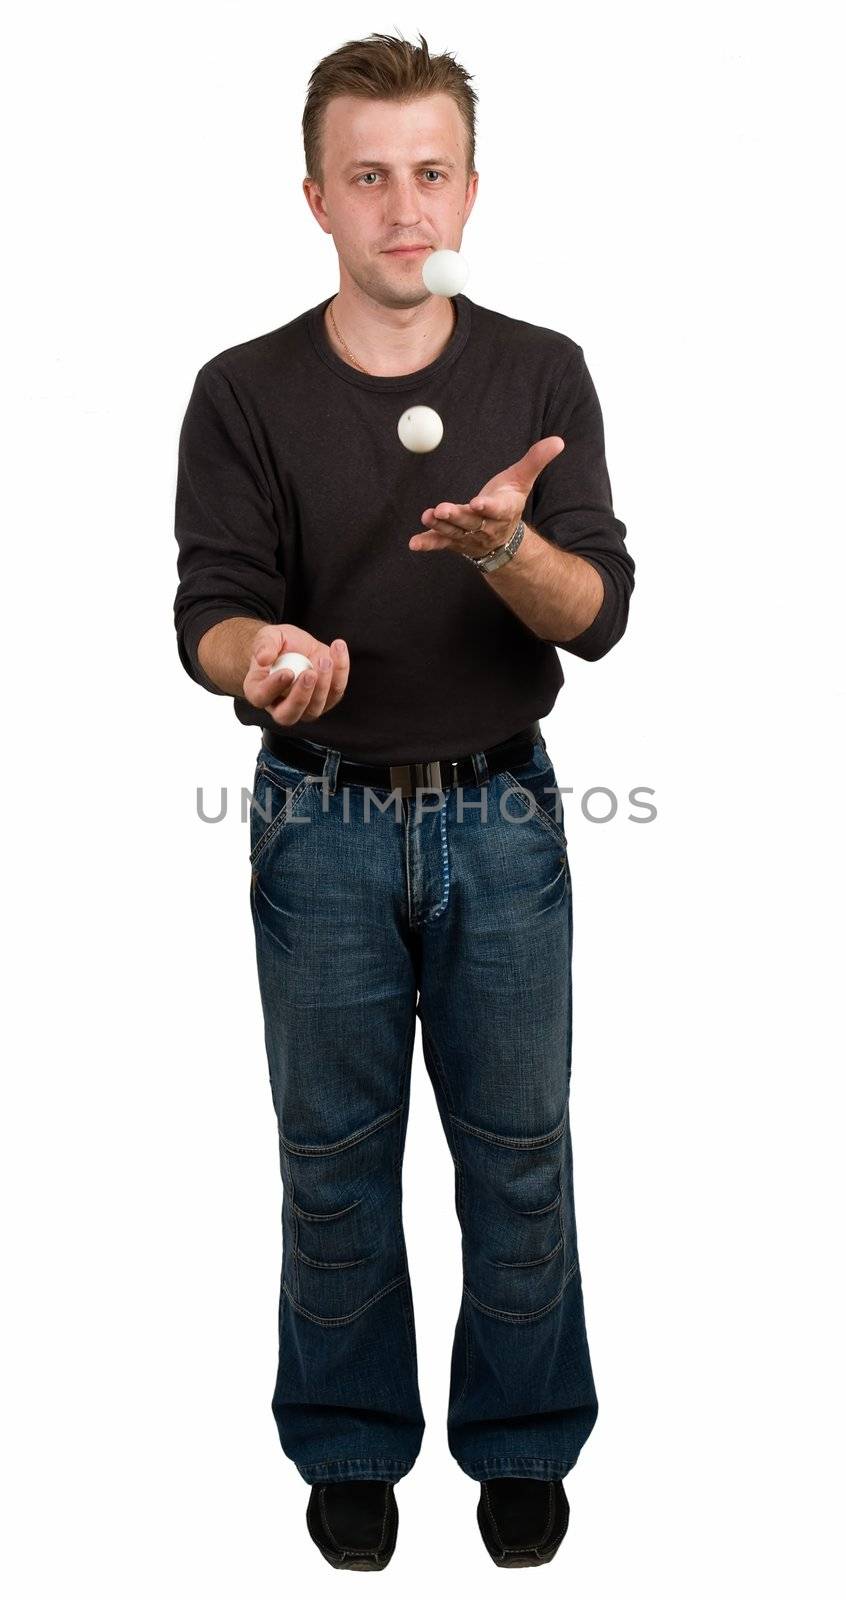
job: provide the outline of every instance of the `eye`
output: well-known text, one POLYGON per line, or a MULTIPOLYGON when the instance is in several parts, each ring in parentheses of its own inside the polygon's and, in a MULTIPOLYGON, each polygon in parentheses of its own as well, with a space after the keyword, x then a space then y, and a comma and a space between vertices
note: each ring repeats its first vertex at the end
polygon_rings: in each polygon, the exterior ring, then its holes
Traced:
MULTIPOLYGON (((432 173, 437 177, 445 180, 446 175, 437 169, 423 169, 426 174, 432 173)), ((363 178, 375 177, 379 175, 373 171, 362 174, 355 181, 361 185, 363 178)), ((364 184, 361 186, 370 187, 374 186, 370 184, 364 184)), ((436 185, 426 185, 429 186, 438 186, 436 185)))

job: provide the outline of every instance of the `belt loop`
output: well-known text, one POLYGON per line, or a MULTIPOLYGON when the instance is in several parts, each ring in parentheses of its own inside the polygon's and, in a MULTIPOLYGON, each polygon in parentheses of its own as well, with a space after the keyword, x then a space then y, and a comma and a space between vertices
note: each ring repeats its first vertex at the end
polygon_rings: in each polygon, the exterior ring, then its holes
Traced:
POLYGON ((488 780, 489 776, 487 759, 484 751, 473 752, 472 758, 474 767, 474 772, 478 785, 484 785, 488 780))
POLYGON ((328 792, 334 796, 336 789, 338 768, 341 760, 340 750, 330 749, 327 752, 322 775, 322 781, 328 785, 328 792))

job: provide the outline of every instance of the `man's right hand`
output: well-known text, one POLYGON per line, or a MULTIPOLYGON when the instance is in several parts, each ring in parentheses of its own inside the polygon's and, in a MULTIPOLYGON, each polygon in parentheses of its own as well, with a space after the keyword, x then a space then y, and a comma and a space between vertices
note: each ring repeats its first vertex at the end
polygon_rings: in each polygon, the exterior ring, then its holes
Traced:
POLYGON ((288 624, 264 626, 258 630, 253 641, 251 661, 243 684, 243 696, 251 704, 268 712, 275 722, 284 727, 300 721, 314 721, 340 701, 346 689, 350 667, 349 656, 345 641, 337 638, 328 648, 319 640, 304 630, 288 624), (269 675, 269 669, 281 652, 289 650, 301 652, 311 660, 314 670, 301 672, 295 679, 289 668, 269 675), (330 664, 322 666, 324 659, 330 664))

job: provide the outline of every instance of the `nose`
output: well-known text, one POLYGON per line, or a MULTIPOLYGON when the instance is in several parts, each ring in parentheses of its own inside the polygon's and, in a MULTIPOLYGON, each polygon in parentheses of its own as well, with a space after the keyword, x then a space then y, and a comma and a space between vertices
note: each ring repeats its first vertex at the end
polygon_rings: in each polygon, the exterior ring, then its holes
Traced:
POLYGON ((386 221, 389 228, 414 230, 418 226, 421 212, 419 191, 416 186, 415 180, 413 176, 404 179, 398 178, 391 180, 387 190, 388 199, 387 204, 386 221))

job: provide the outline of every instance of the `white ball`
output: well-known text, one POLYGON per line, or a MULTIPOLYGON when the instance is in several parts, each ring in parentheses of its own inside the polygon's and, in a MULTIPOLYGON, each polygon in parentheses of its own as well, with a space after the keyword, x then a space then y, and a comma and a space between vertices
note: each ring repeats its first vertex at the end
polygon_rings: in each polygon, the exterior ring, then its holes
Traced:
POLYGON ((442 249, 430 253, 423 263, 422 276, 424 283, 431 293, 450 297, 459 293, 465 286, 469 273, 469 269, 463 257, 456 251, 449 249, 442 249))
POLYGON ((406 449, 414 453, 426 453, 436 448, 441 442, 443 435, 443 423, 437 412, 431 407, 424 405, 418 405, 410 408, 401 415, 398 424, 399 439, 406 449))
POLYGON ((270 668, 270 675, 286 668, 291 669, 295 679, 304 671, 313 667, 313 663, 303 653, 292 651, 286 651, 279 655, 270 668))

